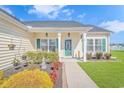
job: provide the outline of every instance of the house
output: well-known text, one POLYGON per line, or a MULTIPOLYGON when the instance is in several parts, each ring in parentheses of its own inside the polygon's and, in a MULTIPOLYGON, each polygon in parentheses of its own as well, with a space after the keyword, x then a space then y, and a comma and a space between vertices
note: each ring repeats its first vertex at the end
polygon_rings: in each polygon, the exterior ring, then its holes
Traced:
POLYGON ((110 31, 91 25, 85 25, 78 22, 72 21, 35 21, 23 22, 17 19, 4 11, 0 9, 0 68, 2 69, 12 65, 13 58, 16 56, 16 57, 20 57, 25 52, 31 50, 45 51, 49 52, 53 51, 54 52, 58 52, 60 60, 62 59, 60 58, 69 58, 67 57, 82 58, 85 62, 87 59, 87 53, 105 52, 109 52, 110 50, 110 45, 109 47, 110 41, 110 31), (11 49, 7 46, 12 45, 13 45, 14 49, 11 49))
POLYGON ((113 50, 124 50, 124 44, 122 43, 118 44, 120 43, 116 44, 118 43, 114 44, 111 44, 110 46, 112 51, 113 50))

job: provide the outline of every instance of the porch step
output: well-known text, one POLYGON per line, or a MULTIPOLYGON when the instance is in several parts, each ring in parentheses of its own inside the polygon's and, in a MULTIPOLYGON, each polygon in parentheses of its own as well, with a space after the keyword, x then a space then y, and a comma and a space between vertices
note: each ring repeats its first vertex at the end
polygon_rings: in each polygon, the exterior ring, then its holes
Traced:
POLYGON ((72 58, 72 56, 66 56, 63 58, 72 58))

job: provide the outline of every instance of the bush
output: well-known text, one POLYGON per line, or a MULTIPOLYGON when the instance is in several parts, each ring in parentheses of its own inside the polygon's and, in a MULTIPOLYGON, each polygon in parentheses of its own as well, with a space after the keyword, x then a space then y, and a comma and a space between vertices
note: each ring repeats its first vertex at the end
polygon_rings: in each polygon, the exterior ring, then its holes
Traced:
POLYGON ((49 60, 49 62, 59 61, 58 60, 58 54, 54 52, 48 52, 50 53, 46 52, 34 51, 27 51, 29 52, 25 52, 27 53, 25 54, 30 61, 31 59, 33 63, 41 63, 43 58, 43 57, 48 60, 49 60))
POLYGON ((6 79, 5 77, 4 79, 4 71, 0 70, 0 88, 2 84, 3 84, 6 79))
POLYGON ((101 52, 97 52, 96 55, 96 59, 101 59, 102 55, 102 53, 101 52))
POLYGON ((51 52, 47 53, 47 55, 46 59, 47 59, 51 62, 59 61, 58 60, 58 53, 51 52))
POLYGON ((4 71, 0 70, 0 80, 4 78, 4 71))
POLYGON ((87 53, 87 59, 91 59, 92 57, 92 53, 87 53))
POLYGON ((11 76, 10 77, 8 80, 3 83, 2 87, 5 88, 51 88, 53 87, 53 83, 50 77, 47 72, 43 71, 38 70, 40 69, 36 69, 32 70, 25 70, 16 74, 15 74, 11 76))
POLYGON ((104 56, 106 60, 107 58, 107 60, 111 58, 111 54, 109 53, 105 53, 104 56))
POLYGON ((25 54, 30 61, 31 59, 31 63, 33 63, 37 62, 37 52, 33 51, 29 51, 25 53, 25 54))

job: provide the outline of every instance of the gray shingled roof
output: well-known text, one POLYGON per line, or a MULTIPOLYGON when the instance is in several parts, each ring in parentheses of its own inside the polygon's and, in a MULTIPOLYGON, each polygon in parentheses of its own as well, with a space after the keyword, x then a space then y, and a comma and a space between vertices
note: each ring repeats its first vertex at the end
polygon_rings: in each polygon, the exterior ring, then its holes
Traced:
POLYGON ((88 25, 86 26, 93 27, 89 32, 109 32, 113 33, 114 32, 103 28, 92 25, 88 25))
POLYGON ((75 21, 28 21, 23 23, 25 24, 25 25, 33 27, 94 27, 89 31, 92 32, 113 32, 108 30, 92 25, 85 25, 75 21))
POLYGON ((74 21, 27 21, 29 22, 24 22, 25 25, 35 27, 87 27, 87 25, 84 25, 78 22, 74 21))
POLYGON ((4 10, 0 8, 0 11, 4 13, 17 21, 23 24, 24 26, 25 24, 14 16, 13 16, 4 10))
POLYGON ((92 25, 85 25, 75 21, 31 21, 23 22, 18 19, 15 17, 11 15, 2 9, 0 7, 0 11, 6 14, 12 18, 23 24, 27 26, 38 27, 92 27, 94 28, 89 31, 92 32, 113 32, 108 30, 92 25))

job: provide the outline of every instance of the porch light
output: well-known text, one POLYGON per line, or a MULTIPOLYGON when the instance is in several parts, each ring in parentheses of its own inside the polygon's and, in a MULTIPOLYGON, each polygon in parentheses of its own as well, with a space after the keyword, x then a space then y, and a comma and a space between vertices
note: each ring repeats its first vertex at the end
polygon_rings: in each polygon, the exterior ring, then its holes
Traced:
POLYGON ((48 37, 48 33, 46 31, 46 37, 48 37))
POLYGON ((70 33, 68 33, 68 37, 70 37, 70 33))

